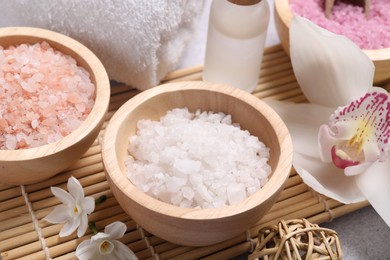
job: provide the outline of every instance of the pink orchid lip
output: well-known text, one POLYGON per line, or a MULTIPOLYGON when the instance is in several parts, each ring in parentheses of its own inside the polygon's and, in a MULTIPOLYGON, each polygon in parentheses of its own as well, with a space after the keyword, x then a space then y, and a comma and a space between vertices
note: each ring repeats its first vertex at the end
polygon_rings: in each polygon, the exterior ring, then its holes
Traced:
POLYGON ((361 163, 358 161, 345 160, 339 157, 336 153, 336 148, 334 145, 331 150, 332 160, 334 165, 339 168, 342 169, 344 169, 351 166, 355 166, 361 163))

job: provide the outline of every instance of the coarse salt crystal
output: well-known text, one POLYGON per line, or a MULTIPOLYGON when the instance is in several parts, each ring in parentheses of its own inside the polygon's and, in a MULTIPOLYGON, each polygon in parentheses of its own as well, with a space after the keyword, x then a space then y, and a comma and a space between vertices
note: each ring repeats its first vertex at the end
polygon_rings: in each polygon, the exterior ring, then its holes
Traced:
POLYGON ((267 162, 269 158, 269 149, 255 137, 250 135, 248 131, 241 130, 238 125, 233 125, 230 115, 201 111, 190 113, 187 108, 171 110, 158 121, 143 120, 137 121, 137 135, 129 137, 129 157, 125 162, 128 172, 129 179, 142 191, 158 199, 181 207, 212 208, 237 204, 260 189, 266 183, 271 172, 271 168, 267 162))
POLYGON ((57 141, 76 129, 88 115, 94 105, 95 87, 91 81, 88 73, 83 67, 78 67, 76 61, 71 57, 53 49, 47 42, 32 44, 23 44, 5 48, 0 45, 0 111, 2 111, 0 123, 0 149, 21 149, 34 147, 57 141), (24 133, 25 137, 16 139, 16 135, 20 137, 20 133, 24 133))
POLYGON ((290 0, 289 3, 294 14, 307 18, 316 24, 332 32, 346 36, 361 48, 364 49, 380 49, 390 47, 390 0, 376 0, 370 2, 370 8, 369 15, 366 19, 364 12, 363 7, 344 2, 345 1, 336 1, 334 6, 332 9, 332 18, 328 19, 325 15, 324 6, 324 0, 290 0))

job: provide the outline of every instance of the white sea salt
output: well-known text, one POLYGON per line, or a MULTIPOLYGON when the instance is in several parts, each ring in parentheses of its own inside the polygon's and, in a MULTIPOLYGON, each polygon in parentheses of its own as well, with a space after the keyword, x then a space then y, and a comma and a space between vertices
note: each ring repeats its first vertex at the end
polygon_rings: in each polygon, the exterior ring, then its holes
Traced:
POLYGON ((194 113, 189 112, 187 108, 178 108, 170 111, 158 121, 140 120, 137 124, 137 135, 130 137, 128 149, 130 155, 125 162, 128 172, 129 179, 142 191, 162 201, 186 208, 192 207, 207 208, 213 208, 237 204, 256 192, 266 183, 271 172, 271 168, 268 164, 269 150, 257 137, 251 136, 249 132, 241 129, 238 125, 232 123, 231 116, 223 113, 203 112, 198 110, 194 113))
POLYGON ((81 125, 92 109, 95 97, 95 86, 90 80, 88 72, 81 67, 77 66, 76 61, 71 57, 53 49, 47 42, 32 44, 24 44, 4 48, 0 46, 0 149, 7 150, 30 148, 54 142, 67 135, 81 125))

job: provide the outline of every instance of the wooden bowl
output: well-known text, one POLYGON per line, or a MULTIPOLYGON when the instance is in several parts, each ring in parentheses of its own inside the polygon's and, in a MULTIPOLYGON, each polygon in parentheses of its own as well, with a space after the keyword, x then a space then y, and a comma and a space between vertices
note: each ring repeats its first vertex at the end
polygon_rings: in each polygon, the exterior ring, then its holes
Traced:
POLYGON ((80 66, 87 70, 90 75, 91 81, 96 85, 95 104, 91 112, 82 124, 74 131, 57 142, 33 148, 17 150, 0 150, 0 183, 11 184, 28 184, 38 182, 49 178, 61 172, 76 162, 91 145, 96 138, 103 124, 109 103, 110 95, 110 88, 108 76, 103 66, 97 57, 88 49, 78 42, 64 35, 43 29, 23 27, 9 27, 0 29, 0 45, 4 47, 26 43, 34 44, 35 43, 45 41, 55 49, 74 58, 80 66))
POLYGON ((126 102, 114 115, 107 126, 103 139, 102 154, 107 179, 114 195, 121 206, 134 220, 149 232, 168 241, 178 244, 192 246, 205 246, 226 240, 244 232, 262 218, 272 206, 283 188, 285 182, 289 175, 292 163, 292 144, 287 128, 277 114, 266 104, 252 95, 244 91, 224 85, 202 82, 183 82, 163 85, 145 91, 126 102), (232 120, 264 142, 270 149, 270 158, 269 163, 272 169, 272 174, 268 182, 262 189, 239 204, 213 209, 207 209, 181 208, 158 200, 147 195, 134 186, 128 178, 124 162, 128 155, 127 149, 129 136, 135 135, 137 122, 141 119, 159 120, 169 109, 186 107, 193 112, 197 109, 204 111, 222 112, 232 115, 232 120))
MULTIPOLYGON (((289 53, 289 26, 292 19, 294 15, 290 7, 289 0, 274 0, 274 6, 275 10, 274 13, 276 29, 280 39, 283 47, 286 52, 289 53)), ((387 48, 371 50, 363 50, 373 62, 375 66, 374 84, 379 84, 384 82, 390 79, 390 47, 387 48)))

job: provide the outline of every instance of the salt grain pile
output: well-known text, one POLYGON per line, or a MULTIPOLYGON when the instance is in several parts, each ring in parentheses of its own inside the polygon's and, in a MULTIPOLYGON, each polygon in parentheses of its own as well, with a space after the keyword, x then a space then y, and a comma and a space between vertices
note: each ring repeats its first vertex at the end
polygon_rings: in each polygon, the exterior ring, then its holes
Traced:
POLYGON ((294 14, 307 18, 318 25, 332 32, 346 36, 361 48, 364 49, 380 49, 390 47, 390 0, 372 0, 370 3, 369 15, 366 19, 363 7, 358 5, 351 4, 352 1, 336 1, 332 11, 332 18, 330 19, 326 18, 324 10, 324 0, 290 0, 289 3, 294 14))
POLYGON ((91 111, 94 104, 95 88, 86 70, 78 66, 73 58, 53 49, 48 43, 44 42, 31 45, 23 44, 6 48, 0 47, 0 149, 9 150, 35 147, 54 142, 69 134, 78 127, 91 111))
POLYGON ((125 161, 131 182, 144 192, 162 201, 185 208, 193 207, 208 208, 214 208, 238 203, 257 191, 268 181, 271 169, 267 162, 269 158, 269 149, 255 137, 250 135, 249 131, 243 131, 236 125, 232 124, 231 116, 222 113, 202 112, 191 113, 186 109, 173 109, 158 121, 140 120, 137 124, 138 134, 129 138, 129 153, 133 156, 125 161))

